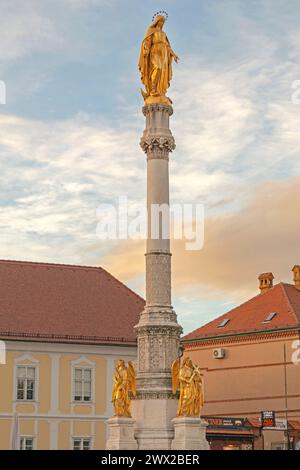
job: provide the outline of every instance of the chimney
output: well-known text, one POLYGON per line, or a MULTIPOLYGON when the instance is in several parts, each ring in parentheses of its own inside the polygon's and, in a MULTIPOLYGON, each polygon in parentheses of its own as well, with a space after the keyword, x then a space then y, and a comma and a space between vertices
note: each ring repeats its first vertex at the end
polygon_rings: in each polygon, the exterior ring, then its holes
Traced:
POLYGON ((273 287, 273 281, 274 277, 272 273, 270 272, 266 273, 263 273, 258 277, 260 284, 259 283, 260 292, 263 293, 267 291, 273 287))
POLYGON ((292 271, 294 274, 294 281, 296 289, 300 291, 300 265, 295 265, 292 270, 292 271))

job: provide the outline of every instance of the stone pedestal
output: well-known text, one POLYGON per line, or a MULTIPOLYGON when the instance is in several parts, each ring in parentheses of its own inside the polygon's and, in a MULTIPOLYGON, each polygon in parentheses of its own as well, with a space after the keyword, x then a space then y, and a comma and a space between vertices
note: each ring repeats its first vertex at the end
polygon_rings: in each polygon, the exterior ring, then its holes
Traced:
POLYGON ((194 417, 177 417, 172 420, 174 427, 174 438, 171 445, 171 450, 210 450, 209 445, 206 439, 206 431, 207 423, 200 418, 194 417))
POLYGON ((136 450, 138 447, 137 443, 134 437, 134 430, 135 420, 132 418, 115 416, 108 419, 107 423, 108 431, 108 438, 106 444, 106 450, 136 450))

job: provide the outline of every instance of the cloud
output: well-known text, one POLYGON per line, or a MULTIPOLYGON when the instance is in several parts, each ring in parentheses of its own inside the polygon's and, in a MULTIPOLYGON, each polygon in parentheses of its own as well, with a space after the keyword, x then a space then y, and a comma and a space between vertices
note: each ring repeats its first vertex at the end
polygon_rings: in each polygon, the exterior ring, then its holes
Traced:
POLYGON ((139 164, 141 153, 136 144, 136 134, 130 130, 120 130, 98 120, 93 120, 85 115, 79 115, 70 120, 45 123, 3 115, 0 118, 1 133, 0 140, 1 168, 0 180, 1 196, 0 215, 1 235, 1 257, 37 259, 39 257, 45 260, 60 261, 66 256, 66 261, 79 263, 82 259, 82 252, 91 263, 87 253, 92 243, 94 247, 93 262, 95 256, 105 248, 104 243, 96 243, 97 207, 102 202, 114 202, 120 193, 126 195, 138 190, 142 193, 144 175, 139 164), (124 179, 124 165, 127 170, 124 179), (117 186, 116 192, 111 190, 117 186))
POLYGON ((14 61, 34 52, 47 51, 62 47, 64 41, 62 36, 52 20, 41 12, 36 2, 30 1, 26 2, 26 6, 21 2, 14 2, 2 0, 1 11, 0 52, 0 63, 4 63, 10 61, 14 61))
MULTIPOLYGON (((278 182, 266 182, 259 187, 251 200, 239 212, 229 215, 207 218, 205 225, 205 243, 202 250, 194 252, 186 251, 183 241, 174 241, 172 249, 173 253, 173 283, 175 296, 184 299, 190 297, 202 301, 227 299, 230 304, 237 303, 246 299, 258 292, 258 276, 261 272, 272 271, 278 281, 292 282, 291 268, 300 261, 299 240, 300 200, 298 196, 300 175, 289 180, 278 182)), ((128 241, 120 244, 119 248, 101 260, 105 267, 109 267, 115 275, 126 281, 144 273, 144 260, 142 254, 145 248, 143 242, 128 241)))

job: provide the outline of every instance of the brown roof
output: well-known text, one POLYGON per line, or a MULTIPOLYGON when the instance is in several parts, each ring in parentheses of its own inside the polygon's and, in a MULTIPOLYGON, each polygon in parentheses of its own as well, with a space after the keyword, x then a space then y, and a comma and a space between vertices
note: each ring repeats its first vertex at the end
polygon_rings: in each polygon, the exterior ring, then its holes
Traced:
POLYGON ((283 283, 279 283, 264 293, 258 295, 246 302, 203 326, 186 335, 183 339, 185 341, 197 339, 203 339, 211 337, 231 336, 237 334, 278 329, 295 328, 300 327, 300 292, 292 285, 283 283), (277 312, 271 321, 265 322, 269 314, 277 312), (229 320, 223 328, 219 326, 224 320, 229 320))
POLYGON ((0 260, 0 338, 45 341, 102 344, 108 343, 125 344, 135 344, 136 340, 133 328, 138 321, 138 317, 144 306, 144 300, 102 268, 56 264, 0 260))

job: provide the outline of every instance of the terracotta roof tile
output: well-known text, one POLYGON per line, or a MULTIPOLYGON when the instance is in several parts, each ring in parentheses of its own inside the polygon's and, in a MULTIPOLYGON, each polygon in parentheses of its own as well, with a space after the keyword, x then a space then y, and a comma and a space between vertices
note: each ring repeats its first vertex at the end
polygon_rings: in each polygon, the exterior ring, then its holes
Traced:
POLYGON ((224 336, 266 330, 270 330, 284 328, 300 327, 300 292, 292 285, 283 283, 279 283, 265 293, 256 296, 239 306, 210 322, 186 335, 183 339, 185 341, 196 339, 204 339, 210 337, 224 336), (276 314, 270 322, 264 322, 269 315, 276 312, 276 314), (222 322, 225 323, 225 320, 229 320, 223 328, 219 326, 222 322))
POLYGON ((144 306, 144 300, 102 268, 81 266, 0 260, 0 338, 28 339, 83 343, 118 343, 127 344, 136 342, 133 326, 138 322, 139 315, 144 306))

